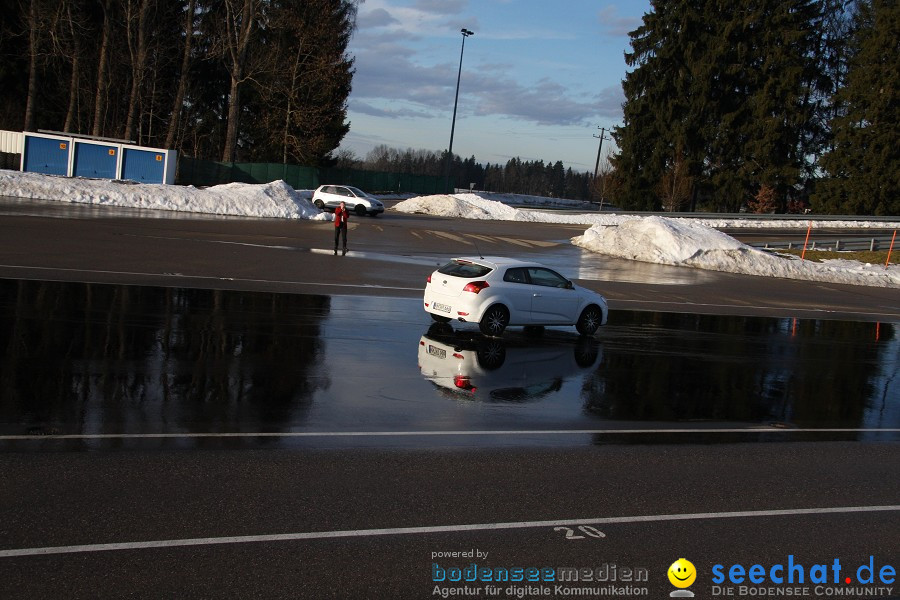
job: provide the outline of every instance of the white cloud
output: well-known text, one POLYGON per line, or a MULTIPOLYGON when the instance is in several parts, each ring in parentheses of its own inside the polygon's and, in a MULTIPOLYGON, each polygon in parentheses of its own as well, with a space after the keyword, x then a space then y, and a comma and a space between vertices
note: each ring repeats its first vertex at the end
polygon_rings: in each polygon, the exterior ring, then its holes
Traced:
POLYGON ((462 13, 468 5, 468 0, 417 0, 414 6, 414 8, 425 13, 440 15, 454 15, 462 13))
POLYGON ((608 5, 599 11, 597 16, 598 20, 606 34, 612 36, 626 36, 632 31, 636 29, 642 22, 641 17, 622 17, 618 15, 618 9, 612 5, 608 5))
POLYGON ((384 27, 392 25, 399 24, 399 21, 395 18, 386 10, 382 8, 378 8, 370 11, 360 13, 357 19, 357 26, 361 29, 384 27))

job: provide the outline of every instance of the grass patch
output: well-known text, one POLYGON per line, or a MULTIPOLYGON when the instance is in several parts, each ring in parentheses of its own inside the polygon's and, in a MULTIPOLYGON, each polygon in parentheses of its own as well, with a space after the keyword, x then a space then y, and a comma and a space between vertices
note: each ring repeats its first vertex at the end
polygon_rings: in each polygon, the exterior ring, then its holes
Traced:
MULTIPOLYGON (((884 265, 888 254, 888 250, 878 251, 831 251, 807 250, 804 259, 815 262, 820 262, 833 259, 850 260, 866 263, 884 265)), ((776 252, 780 254, 791 254, 799 257, 802 253, 802 249, 777 249, 776 252)), ((894 251, 891 255, 890 265, 897 265, 900 252, 894 251)))

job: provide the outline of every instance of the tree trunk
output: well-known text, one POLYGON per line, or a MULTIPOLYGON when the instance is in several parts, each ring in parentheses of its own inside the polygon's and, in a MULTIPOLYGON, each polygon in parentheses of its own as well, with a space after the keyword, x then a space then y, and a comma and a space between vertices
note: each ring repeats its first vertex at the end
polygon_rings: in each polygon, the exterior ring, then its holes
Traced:
POLYGON ((182 109, 189 75, 194 26, 195 0, 189 0, 185 20, 185 42, 179 81, 174 99, 164 148, 173 149, 182 109))
POLYGON ((72 71, 70 79, 68 106, 63 128, 63 132, 71 132, 73 129, 76 111, 77 107, 78 87, 80 77, 81 53, 81 48, 80 39, 74 24, 71 4, 67 5, 67 14, 69 29, 72 36, 72 71))
POLYGON ((133 136, 137 117, 144 72, 147 59, 147 18, 150 7, 150 0, 133 0, 139 3, 136 18, 133 12, 134 2, 128 2, 126 20, 129 51, 131 56, 132 78, 124 136, 125 140, 131 140, 133 136), (135 44, 131 23, 136 20, 137 26, 136 35, 137 39, 135 44))
POLYGON ((223 162, 234 162, 236 151, 237 129, 240 107, 240 71, 238 70, 237 75, 233 70, 231 78, 231 82, 228 106, 226 136, 222 159, 223 162))
POLYGON ((34 127, 34 118, 37 89, 38 48, 39 40, 38 32, 39 28, 38 20, 38 8, 35 1, 30 2, 28 17, 29 37, 29 70, 26 101, 25 116, 23 129, 26 131, 32 131, 34 127))
POLYGON ((229 58, 229 69, 231 77, 231 83, 228 104, 228 119, 222 161, 227 162, 233 162, 235 158, 240 111, 241 110, 240 97, 241 86, 245 77, 245 73, 248 51, 256 24, 257 14, 257 0, 243 0, 240 18, 235 14, 234 5, 237 0, 225 0, 227 14, 226 25, 226 51, 229 58))
POLYGON ((111 12, 112 8, 110 0, 106 0, 103 4, 103 23, 99 53, 99 59, 92 134, 94 136, 101 136, 103 132, 103 124, 106 107, 106 100, 109 86, 108 73, 108 56, 110 40, 111 18, 111 12))

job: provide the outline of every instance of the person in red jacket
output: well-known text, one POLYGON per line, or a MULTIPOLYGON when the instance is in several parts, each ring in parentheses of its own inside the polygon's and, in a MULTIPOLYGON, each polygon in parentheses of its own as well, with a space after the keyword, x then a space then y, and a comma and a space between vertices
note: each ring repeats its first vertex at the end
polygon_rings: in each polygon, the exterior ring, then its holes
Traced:
POLYGON ((338 245, 339 237, 342 237, 343 245, 343 250, 342 255, 346 255, 347 251, 347 224, 349 217, 349 213, 344 202, 342 201, 339 207, 335 209, 334 216, 335 235, 334 238, 334 254, 336 257, 338 250, 338 245))

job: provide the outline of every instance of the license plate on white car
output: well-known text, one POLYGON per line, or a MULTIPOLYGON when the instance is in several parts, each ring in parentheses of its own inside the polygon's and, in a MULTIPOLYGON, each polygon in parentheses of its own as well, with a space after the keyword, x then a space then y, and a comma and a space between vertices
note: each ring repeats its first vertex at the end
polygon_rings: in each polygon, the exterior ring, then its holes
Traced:
POLYGON ((428 345, 428 354, 435 356, 442 359, 446 358, 446 350, 441 348, 436 347, 432 345, 428 345))
POLYGON ((451 313, 451 306, 440 303, 434 302, 432 306, 436 310, 447 313, 451 313))

